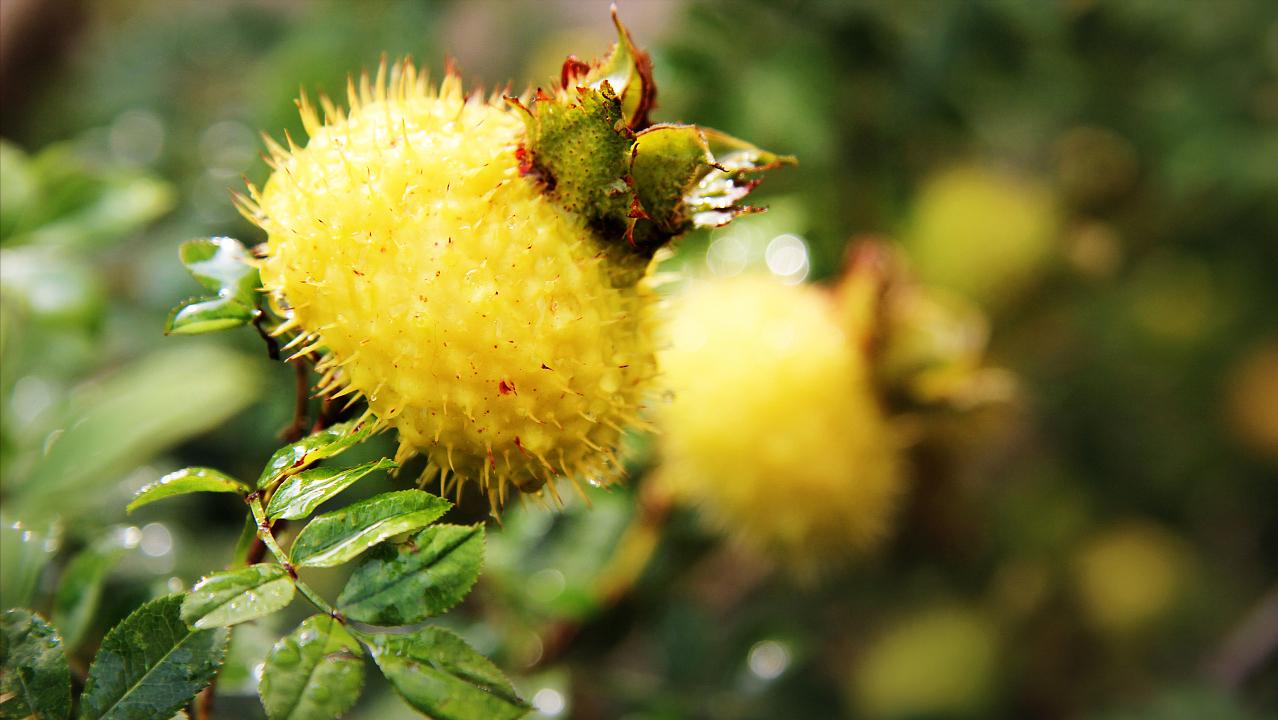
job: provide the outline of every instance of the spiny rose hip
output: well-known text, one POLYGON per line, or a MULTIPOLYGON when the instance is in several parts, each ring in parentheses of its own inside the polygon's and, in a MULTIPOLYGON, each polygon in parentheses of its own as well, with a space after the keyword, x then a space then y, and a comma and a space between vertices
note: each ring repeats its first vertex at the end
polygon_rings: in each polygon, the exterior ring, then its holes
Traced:
POLYGON ((260 267, 263 286, 286 321, 280 332, 296 334, 290 349, 317 354, 321 393, 363 397, 380 423, 398 429, 401 461, 418 453, 428 457, 427 473, 478 481, 496 507, 511 487, 531 493, 561 477, 606 483, 621 470, 616 451, 623 433, 634 424, 656 372, 648 272, 654 250, 691 226, 708 205, 732 219, 748 174, 785 161, 737 141, 716 158, 704 130, 690 126, 646 126, 653 93, 648 61, 618 24, 620 42, 610 59, 592 66, 573 60, 565 66, 563 87, 514 100, 463 93, 460 80, 450 71, 437 89, 406 61, 348 88, 348 113, 323 100, 323 121, 304 97, 299 104, 309 139, 305 146, 272 147, 273 173, 261 191, 253 187, 241 207, 268 235, 260 267), (694 143, 671 149, 668 136, 694 143))

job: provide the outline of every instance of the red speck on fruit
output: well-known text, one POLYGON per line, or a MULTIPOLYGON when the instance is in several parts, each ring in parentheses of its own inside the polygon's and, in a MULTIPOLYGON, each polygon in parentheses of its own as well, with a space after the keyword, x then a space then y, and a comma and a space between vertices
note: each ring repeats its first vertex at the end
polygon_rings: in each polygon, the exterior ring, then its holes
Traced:
POLYGON ((501 395, 513 394, 517 394, 513 383, 504 380, 499 381, 499 391, 501 395))
POLYGON ((525 146, 522 144, 515 149, 515 154, 518 164, 518 170, 521 176, 529 175, 533 171, 533 167, 531 155, 525 146))
POLYGON ((520 453, 526 457, 529 457, 529 455, 523 446, 521 440, 519 436, 515 436, 514 441, 515 446, 520 452, 520 453))

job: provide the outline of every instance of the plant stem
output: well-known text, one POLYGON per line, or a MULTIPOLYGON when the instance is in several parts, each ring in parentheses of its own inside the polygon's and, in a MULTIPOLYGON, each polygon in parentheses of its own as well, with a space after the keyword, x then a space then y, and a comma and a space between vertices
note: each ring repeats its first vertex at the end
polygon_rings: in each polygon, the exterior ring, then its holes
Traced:
POLYGON ((298 578, 297 570, 278 543, 273 534, 271 522, 267 519, 263 505, 261 492, 254 492, 246 497, 258 527, 258 536, 264 546, 285 569, 293 580, 298 591, 318 609, 344 624, 345 617, 307 584, 298 578))
POLYGON ((309 364, 306 356, 293 360, 296 378, 294 418, 291 424, 281 435, 286 442, 293 442, 300 439, 305 435, 307 423, 309 398, 309 364))

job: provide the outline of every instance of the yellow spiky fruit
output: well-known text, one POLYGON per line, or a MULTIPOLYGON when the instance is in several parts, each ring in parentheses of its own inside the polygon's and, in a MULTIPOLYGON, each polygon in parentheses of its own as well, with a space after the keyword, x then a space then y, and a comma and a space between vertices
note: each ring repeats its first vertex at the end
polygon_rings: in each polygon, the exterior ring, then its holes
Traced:
POLYGON ((532 492, 557 477, 609 481, 619 470, 614 451, 624 430, 634 422, 655 368, 650 326, 651 294, 644 282, 614 287, 604 252, 581 218, 548 200, 536 181, 521 174, 516 152, 525 132, 523 122, 499 99, 463 95, 459 80, 450 74, 437 90, 407 62, 349 89, 349 113, 324 102, 324 122, 304 99, 300 105, 309 140, 304 147, 272 148, 274 172, 260 192, 253 188, 245 211, 269 235, 260 269, 264 288, 287 318, 298 350, 320 354, 321 392, 363 396, 379 421, 398 429, 401 460, 420 452, 429 458, 428 471, 478 480, 496 506, 511 486, 532 492))
POLYGON ((661 480, 676 498, 696 503, 707 517, 754 549, 763 551, 803 575, 876 544, 885 534, 900 484, 896 447, 873 393, 864 356, 843 326, 830 295, 812 286, 784 285, 769 277, 746 276, 698 284, 674 301, 669 328, 670 349, 660 355, 661 368, 674 400, 659 409, 662 461, 661 480))

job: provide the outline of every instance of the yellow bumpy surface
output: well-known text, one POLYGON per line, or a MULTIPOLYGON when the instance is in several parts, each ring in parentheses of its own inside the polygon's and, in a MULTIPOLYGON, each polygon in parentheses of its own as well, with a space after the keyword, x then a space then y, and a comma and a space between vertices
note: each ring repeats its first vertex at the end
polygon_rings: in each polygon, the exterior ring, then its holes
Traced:
POLYGON ((879 407, 872 396, 865 363, 837 319, 831 299, 824 292, 809 286, 785 286, 765 276, 705 282, 673 301, 669 350, 661 353, 661 367, 675 398, 661 410, 663 481, 677 497, 697 503, 709 518, 755 548, 768 551, 785 565, 803 572, 871 546, 884 535, 899 484, 896 454, 879 407))
POLYGON ((428 471, 480 481, 495 505, 503 500, 509 483, 530 492, 559 476, 605 482, 618 472, 615 454, 623 429, 632 424, 655 367, 649 323, 652 296, 645 286, 612 287, 598 244, 577 217, 547 202, 535 182, 520 176, 515 151, 524 127, 498 100, 464 96, 456 77, 447 77, 437 92, 406 62, 383 79, 351 89, 349 114, 325 104, 323 124, 303 98, 302 115, 310 137, 304 148, 272 148, 275 170, 263 189, 244 202, 245 212, 268 233, 267 254, 261 264, 262 284, 299 334, 294 346, 320 353, 321 392, 362 395, 380 421, 399 429, 401 460, 419 452, 429 456, 428 471))

